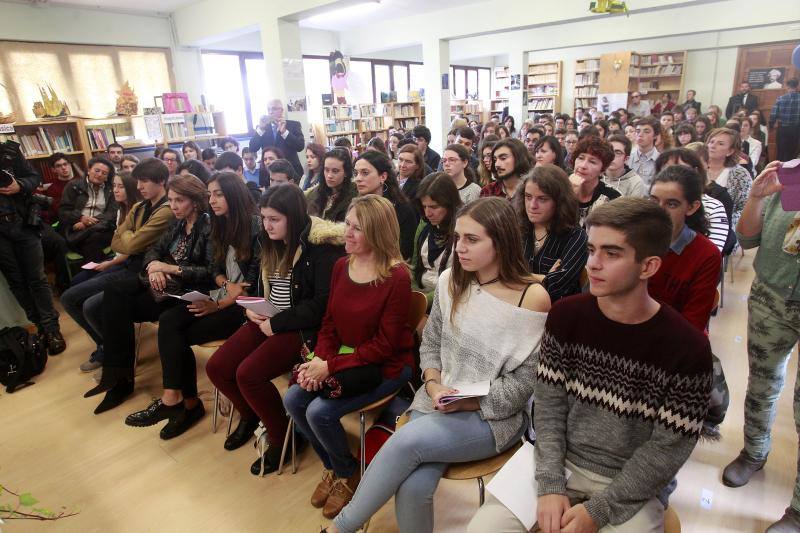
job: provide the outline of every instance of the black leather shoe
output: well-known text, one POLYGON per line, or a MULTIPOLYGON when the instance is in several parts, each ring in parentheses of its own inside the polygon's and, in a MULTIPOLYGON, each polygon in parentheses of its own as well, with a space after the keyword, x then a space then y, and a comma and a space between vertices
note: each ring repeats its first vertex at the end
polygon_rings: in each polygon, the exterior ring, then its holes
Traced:
POLYGON ((118 383, 108 390, 104 398, 94 411, 94 414, 99 414, 114 408, 122 404, 127 397, 134 391, 134 385, 133 381, 124 380, 118 383))
POLYGON ((45 340, 47 347, 48 353, 52 356, 57 355, 65 351, 67 347, 67 344, 60 331, 48 333, 45 334, 45 340))
MULTIPOLYGON (((263 471, 262 468, 262 459, 257 459, 251 466, 250 470, 253 475, 260 476, 264 476, 277 470, 279 466, 282 446, 269 446, 263 456, 263 471)), ((307 447, 308 441, 299 433, 295 433, 296 443, 296 452, 298 456, 307 447)), ((288 464, 291 460, 291 441, 284 458, 283 464, 288 464)))
POLYGON ((160 432, 160 438, 164 440, 168 440, 181 435, 204 416, 205 410, 202 402, 198 401, 195 407, 191 409, 187 409, 181 405, 182 409, 177 415, 171 417, 169 421, 160 432))
POLYGON ((259 419, 256 417, 246 419, 241 419, 237 427, 226 439, 224 445, 224 449, 231 451, 240 447, 247 443, 254 435, 254 430, 258 427, 259 419))
POLYGON ((184 408, 182 402, 173 406, 164 405, 161 399, 156 399, 146 409, 130 414, 125 420, 125 424, 130 426, 139 427, 146 427, 151 426, 163 420, 177 416, 184 408))

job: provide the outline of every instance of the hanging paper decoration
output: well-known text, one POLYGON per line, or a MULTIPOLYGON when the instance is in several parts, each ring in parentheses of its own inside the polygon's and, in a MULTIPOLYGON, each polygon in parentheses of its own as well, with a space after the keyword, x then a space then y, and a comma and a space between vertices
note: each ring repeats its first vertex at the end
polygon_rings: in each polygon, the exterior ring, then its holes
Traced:
POLYGON ((590 2, 590 11, 593 13, 603 14, 620 13, 628 13, 628 9, 625 1, 619 0, 596 0, 590 2))

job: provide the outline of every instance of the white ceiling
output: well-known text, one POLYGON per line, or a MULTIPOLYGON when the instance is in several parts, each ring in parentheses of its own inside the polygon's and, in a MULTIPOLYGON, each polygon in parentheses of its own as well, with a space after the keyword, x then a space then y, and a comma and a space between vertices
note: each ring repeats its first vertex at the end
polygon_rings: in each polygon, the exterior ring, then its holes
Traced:
POLYGON ((40 3, 55 5, 59 5, 77 6, 87 8, 96 8, 118 10, 127 12, 158 13, 170 13, 180 8, 191 4, 197 2, 197 0, 137 0, 134 2, 127 0, 39 0, 40 3))
MULTIPOLYGON (((487 1, 483 0, 366 0, 346 7, 335 9, 306 18, 301 18, 299 23, 301 27, 332 31, 344 31, 371 24, 390 25, 395 20, 417 14, 432 13, 437 11, 487 1)), ((412 32, 411 27, 408 32, 412 32)))

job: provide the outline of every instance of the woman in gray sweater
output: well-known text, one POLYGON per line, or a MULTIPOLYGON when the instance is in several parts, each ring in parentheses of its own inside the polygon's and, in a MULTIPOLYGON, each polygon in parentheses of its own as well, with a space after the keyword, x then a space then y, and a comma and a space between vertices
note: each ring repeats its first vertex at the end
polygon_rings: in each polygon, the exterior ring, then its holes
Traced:
POLYGON ((504 451, 518 441, 527 426, 526 404, 532 393, 535 374, 535 359, 550 303, 546 290, 530 278, 521 253, 519 228, 511 205, 502 198, 483 198, 472 203, 459 213, 455 228, 454 247, 458 260, 440 276, 430 316, 424 331, 420 354, 424 385, 418 390, 410 409, 411 421, 386 442, 370 465, 352 500, 337 517, 327 532, 354 532, 396 494, 395 508, 400 532, 433 532, 433 495, 440 479, 450 463, 480 460, 504 451), (443 402, 442 398, 457 391, 458 386, 490 380, 489 392, 486 396, 443 402))

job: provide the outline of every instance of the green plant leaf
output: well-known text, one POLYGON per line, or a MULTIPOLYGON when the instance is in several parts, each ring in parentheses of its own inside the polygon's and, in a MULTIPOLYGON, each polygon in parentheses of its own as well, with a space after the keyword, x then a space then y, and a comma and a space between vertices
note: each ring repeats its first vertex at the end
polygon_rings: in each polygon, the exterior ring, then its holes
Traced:
POLYGON ((27 507, 30 507, 38 503, 38 500, 33 497, 30 493, 24 493, 19 496, 20 505, 27 507))

